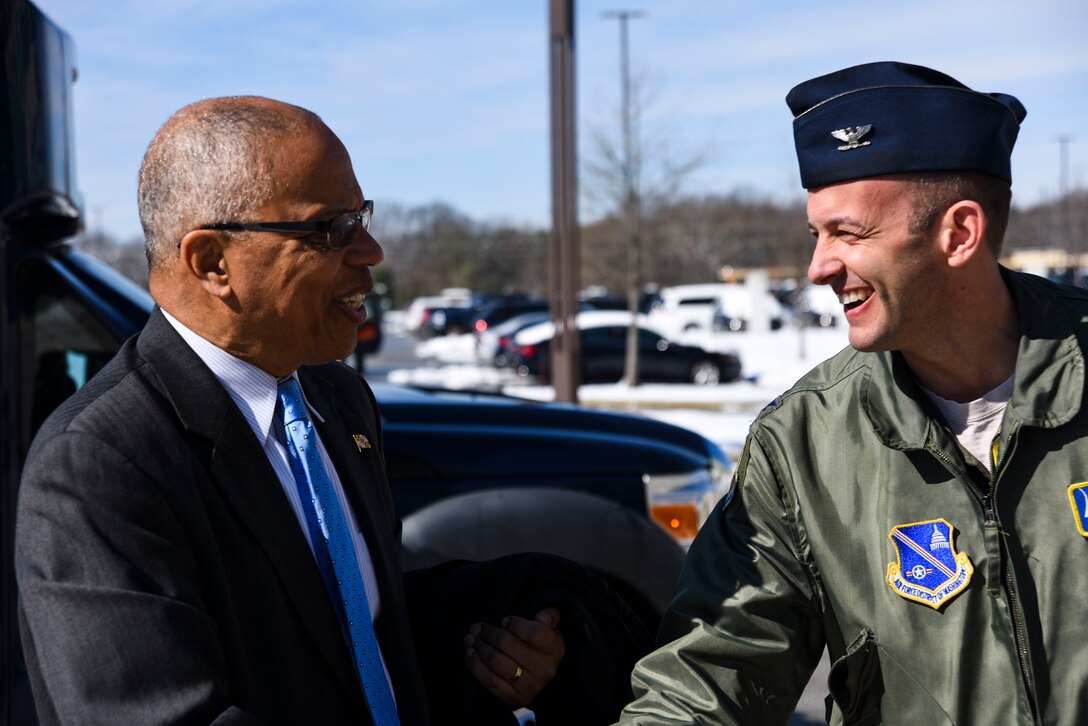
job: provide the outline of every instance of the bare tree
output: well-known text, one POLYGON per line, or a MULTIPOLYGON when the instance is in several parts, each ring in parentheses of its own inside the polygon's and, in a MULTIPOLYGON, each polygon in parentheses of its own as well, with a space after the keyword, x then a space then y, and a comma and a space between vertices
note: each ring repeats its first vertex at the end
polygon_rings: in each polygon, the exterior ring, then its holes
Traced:
POLYGON ((446 204, 435 203, 410 209, 391 204, 383 214, 383 225, 375 228, 375 234, 386 251, 386 260, 380 268, 396 280, 397 303, 402 304, 417 296, 434 294, 446 287, 463 287, 486 292, 514 290, 543 294, 542 270, 546 268, 547 232, 504 224, 476 222, 446 204))
POLYGON ((629 386, 638 385, 638 330, 636 318, 645 281, 644 242, 648 219, 657 216, 677 198, 685 182, 705 162, 706 152, 684 154, 672 148, 674 136, 662 125, 647 124, 653 100, 643 76, 629 78, 625 69, 620 113, 621 133, 617 133, 601 124, 591 128, 591 151, 584 164, 585 183, 582 187, 590 208, 610 210, 608 227, 617 234, 612 244, 604 244, 590 253, 618 260, 617 247, 623 250, 624 285, 632 318, 627 338, 624 381, 629 386))

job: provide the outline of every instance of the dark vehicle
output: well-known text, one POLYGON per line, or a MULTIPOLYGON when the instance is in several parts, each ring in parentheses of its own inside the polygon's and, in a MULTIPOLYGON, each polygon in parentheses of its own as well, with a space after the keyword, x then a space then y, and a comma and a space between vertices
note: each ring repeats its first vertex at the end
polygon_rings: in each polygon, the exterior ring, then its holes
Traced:
MULTIPOLYGON (((639 376, 644 381, 678 382, 712 385, 735 380, 740 377, 741 363, 737 354, 710 351, 668 340, 647 327, 640 327, 638 332, 639 350, 639 376)), ((582 380, 588 382, 616 382, 624 375, 629 315, 624 313, 603 312, 594 316, 580 314, 578 320, 581 336, 582 380)), ((551 380, 550 323, 524 330, 517 335, 507 354, 519 375, 536 377, 540 382, 547 383, 551 380)))
POLYGON ((628 310, 629 306, 627 296, 607 294, 600 294, 598 295, 588 295, 580 298, 580 302, 584 305, 586 309, 611 310, 628 310))
POLYGON ((381 348, 383 338, 382 325, 383 309, 380 299, 364 298, 364 306, 366 313, 366 320, 357 330, 356 336, 357 344, 350 363, 360 372, 365 372, 365 360, 367 356, 376 354, 381 348))
MULTIPOLYGON (((581 562, 606 577, 654 628, 678 578, 686 545, 728 485, 730 463, 719 447, 692 432, 649 419, 595 412, 559 404, 536 404, 503 397, 446 393, 382 386, 376 388, 382 412, 387 468, 397 510, 403 520, 404 561, 410 567, 453 558, 486 558, 522 551, 552 552, 581 562)), ((105 265, 71 247, 67 240, 79 231, 81 218, 72 165, 69 98, 74 72, 70 39, 26 0, 0 3, 0 65, 9 102, 0 108, 0 295, 0 367, 2 427, 0 497, 0 586, 4 600, 0 604, 0 725, 36 723, 18 637, 13 556, 15 513, 22 465, 40 421, 111 358, 124 340, 141 329, 153 305, 147 293, 105 265)))
POLYGON ((12 0, 0 4, 0 73, 3 77, 5 103, 0 105, 0 306, 0 414, 4 436, 0 438, 0 563, 2 592, 0 642, 0 718, 3 724, 31 724, 36 722, 18 637, 13 559, 14 526, 20 469, 38 425, 51 410, 110 359, 122 340, 140 329, 150 298, 115 272, 60 243, 80 230, 79 198, 75 186, 70 130, 70 85, 74 76, 73 51, 69 38, 26 1, 12 0))
POLYGON ((505 367, 509 365, 509 351, 516 333, 523 329, 549 320, 551 314, 545 310, 517 315, 503 322, 488 328, 476 334, 476 344, 477 358, 483 362, 491 364, 497 367, 505 367))
MULTIPOLYGON (((477 333, 476 338, 477 358, 483 362, 488 363, 500 368, 511 366, 511 349, 514 344, 514 338, 518 332, 529 327, 550 320, 550 312, 545 311, 522 313, 477 333)), ((579 312, 600 309, 583 300, 579 305, 579 312)))
POLYGON ((463 334, 469 332, 472 328, 474 316, 479 312, 471 307, 446 306, 448 307, 436 307, 424 309, 421 324, 417 334, 423 338, 427 338, 452 334, 463 334))
POLYGON ((546 551, 576 560, 605 576, 653 626, 672 594, 684 550, 715 503, 725 491, 731 462, 715 444, 688 430, 643 417, 593 411, 572 406, 536 403, 504 396, 411 388, 378 383, 374 388, 381 407, 387 469, 398 514, 404 519, 404 562, 409 569, 453 558, 484 559, 522 551, 546 551))
POLYGON ((473 293, 466 304, 448 305, 437 305, 424 309, 419 327, 416 333, 419 337, 427 338, 449 334, 461 334, 477 331, 476 322, 482 314, 495 315, 492 311, 522 304, 534 304, 539 301, 532 300, 528 295, 521 293, 473 293))
POLYGON ((472 321, 472 329, 478 334, 513 317, 530 312, 548 312, 549 304, 546 300, 517 299, 512 301, 504 299, 496 299, 486 304, 477 312, 472 321))

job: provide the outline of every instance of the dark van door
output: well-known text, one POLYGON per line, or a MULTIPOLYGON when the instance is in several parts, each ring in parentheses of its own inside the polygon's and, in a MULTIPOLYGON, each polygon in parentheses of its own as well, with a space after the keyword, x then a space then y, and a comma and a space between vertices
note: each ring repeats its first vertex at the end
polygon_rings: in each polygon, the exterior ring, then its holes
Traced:
POLYGON ((19 643, 13 558, 15 512, 22 464, 36 430, 47 415, 111 358, 123 340, 140 329, 152 305, 147 293, 101 263, 69 247, 67 240, 81 230, 81 201, 75 187, 74 154, 70 89, 76 75, 71 39, 27 0, 5 0, 0 6, 0 70, 6 103, 0 105, 0 332, 0 535, 0 726, 37 723, 19 643))

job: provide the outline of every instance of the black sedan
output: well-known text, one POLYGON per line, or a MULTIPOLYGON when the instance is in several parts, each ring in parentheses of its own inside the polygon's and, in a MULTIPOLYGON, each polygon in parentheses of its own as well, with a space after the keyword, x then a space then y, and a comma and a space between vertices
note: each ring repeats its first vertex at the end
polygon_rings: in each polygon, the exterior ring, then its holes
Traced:
MULTIPOLYGON (((718 352, 668 340, 652 329, 640 323, 638 328, 639 378, 645 381, 677 382, 712 385, 739 379, 741 371, 741 361, 735 353, 718 352)), ((601 311, 597 313, 581 313, 577 319, 581 334, 582 380, 586 382, 615 382, 623 377, 630 317, 629 313, 601 311)), ((548 383, 551 379, 550 341, 552 336, 551 323, 546 323, 524 330, 516 336, 509 353, 512 365, 519 375, 536 378, 539 382, 548 383)))

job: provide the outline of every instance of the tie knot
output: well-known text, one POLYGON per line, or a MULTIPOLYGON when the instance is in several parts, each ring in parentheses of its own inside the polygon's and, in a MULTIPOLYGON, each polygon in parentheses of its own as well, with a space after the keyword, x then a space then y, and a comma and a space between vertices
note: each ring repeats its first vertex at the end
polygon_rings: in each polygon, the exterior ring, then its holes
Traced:
POLYGON ((300 387, 297 381, 292 377, 278 384, 278 395, 283 407, 284 424, 289 424, 301 420, 308 420, 303 401, 300 387))

